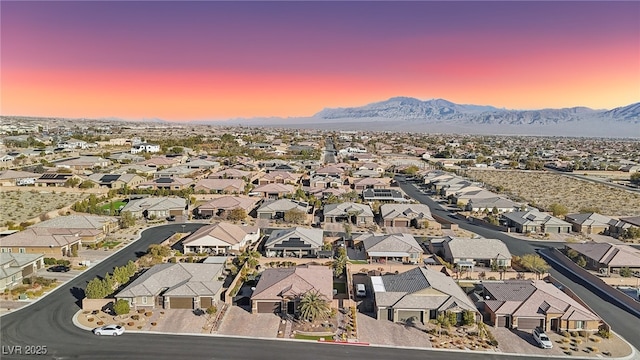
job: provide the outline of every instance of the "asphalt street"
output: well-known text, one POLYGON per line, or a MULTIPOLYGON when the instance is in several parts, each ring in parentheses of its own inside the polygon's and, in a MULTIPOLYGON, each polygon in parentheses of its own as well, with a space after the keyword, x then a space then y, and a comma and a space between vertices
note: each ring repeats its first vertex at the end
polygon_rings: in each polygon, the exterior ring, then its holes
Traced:
MULTIPOLYGON (((557 265, 550 263, 552 267, 549 274, 569 288, 610 325, 613 330, 632 344, 636 349, 640 349, 640 319, 634 314, 611 303, 606 299, 589 290, 589 286, 582 279, 578 278, 557 265)), ((503 241, 513 255, 521 255, 534 253, 539 249, 549 247, 562 247, 564 243, 545 241, 531 241, 518 239, 510 236, 505 233, 469 223, 460 219, 448 217, 449 220, 458 224, 460 228, 473 232, 486 238, 494 238, 503 241)), ((421 193, 413 184, 405 182, 399 182, 400 187, 409 196, 427 205, 437 214, 445 217, 449 211, 428 196, 421 193)))

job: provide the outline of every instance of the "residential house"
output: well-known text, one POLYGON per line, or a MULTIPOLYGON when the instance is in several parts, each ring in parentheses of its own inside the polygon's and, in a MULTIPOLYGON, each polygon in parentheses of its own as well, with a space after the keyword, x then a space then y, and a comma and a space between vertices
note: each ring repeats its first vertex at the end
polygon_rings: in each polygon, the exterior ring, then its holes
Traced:
POLYGON ((87 149, 89 144, 85 141, 73 138, 70 138, 70 139, 56 143, 58 148, 69 149, 87 149))
POLYGON ((253 175, 253 172, 246 171, 230 168, 231 169, 226 169, 213 173, 208 176, 209 179, 241 179, 250 181, 253 175))
POLYGON ((595 333, 603 323, 602 319, 579 300, 569 295, 554 284, 539 280, 522 281, 518 279, 498 282, 483 282, 483 299, 484 311, 494 326, 511 328, 523 331, 530 331, 537 327, 547 331, 574 331, 583 330, 595 333))
POLYGON ((191 168, 185 165, 179 165, 171 167, 158 170, 153 174, 154 178, 165 177, 181 177, 196 178, 200 173, 202 171, 196 168, 191 168))
POLYGON ((142 189, 165 190, 182 190, 190 188, 194 183, 193 179, 189 178, 171 177, 159 177, 152 180, 143 182, 138 185, 138 188, 142 189))
POLYGON ((500 196, 495 193, 489 191, 481 189, 482 190, 476 190, 465 192, 458 192, 451 196, 452 202, 463 208, 465 208, 468 202, 474 199, 482 199, 495 198, 500 196))
POLYGON ((294 194, 297 188, 292 185, 286 184, 267 184, 258 186, 252 190, 252 193, 260 194, 263 198, 270 199, 276 199, 281 198, 286 195, 294 194))
POLYGON ((33 275, 44 266, 44 254, 34 254, 18 253, 0 252, 0 291, 13 288, 15 286, 22 285, 22 279, 33 275))
POLYGON ((197 207, 194 211, 195 214, 201 217, 224 216, 225 213, 231 210, 239 208, 244 210, 248 214, 255 208, 257 201, 255 198, 248 198, 233 196, 223 196, 211 200, 197 207))
POLYGON ((263 185, 276 183, 283 184, 287 184, 296 185, 300 180, 302 174, 285 171, 273 171, 265 174, 260 178, 258 180, 258 185, 263 185))
POLYGON ((265 243, 264 248, 267 257, 316 257, 323 245, 323 229, 295 227, 294 228, 274 230, 269 236, 265 243))
POLYGON ((307 195, 312 195, 319 199, 326 199, 331 196, 338 197, 348 192, 345 188, 331 188, 309 187, 303 187, 303 189, 307 195))
POLYGON ((502 216, 506 221, 508 227, 514 227, 518 233, 534 232, 545 233, 568 233, 571 231, 572 225, 564 221, 545 213, 540 212, 534 209, 533 210, 512 212, 503 214, 502 216))
POLYGON ((318 188, 337 188, 341 187, 343 183, 341 179, 329 176, 322 176, 314 175, 308 181, 303 181, 303 183, 308 183, 308 186, 318 188))
POLYGON ((422 248, 411 234, 402 233, 392 234, 379 234, 367 233, 353 239, 355 248, 364 249, 368 262, 372 263, 376 262, 383 263, 390 261, 415 264, 420 263, 423 252, 422 248))
POLYGON ((167 168, 175 166, 181 163, 182 159, 179 157, 178 157, 155 156, 147 160, 141 162, 137 165, 142 165, 154 168, 167 168))
POLYGON ((84 180, 77 175, 69 173, 43 173, 39 178, 35 180, 35 186, 65 186, 70 179, 75 179, 80 183, 84 180))
POLYGON ((130 284, 118 293, 114 298, 127 300, 135 311, 139 308, 146 309, 205 309, 219 303, 223 289, 224 277, 223 273, 224 265, 207 263, 164 263, 152 267, 143 273, 130 284))
POLYGON ((130 212, 134 217, 151 219, 156 218, 164 218, 170 216, 184 216, 187 208, 187 203, 185 199, 180 197, 147 197, 145 198, 133 199, 129 201, 125 207, 121 209, 121 212, 130 212))
POLYGON ((220 163, 216 161, 213 161, 205 159, 195 159, 197 160, 188 161, 184 166, 190 169, 194 169, 207 170, 214 169, 220 167, 220 163))
POLYGON ((26 254, 43 254, 46 256, 58 258, 65 256, 70 256, 74 250, 79 250, 82 243, 83 237, 93 239, 103 232, 96 230, 85 230, 79 231, 71 229, 57 228, 43 228, 31 227, 22 231, 3 237, 0 246, 0 252, 26 254))
POLYGON ((353 173, 353 177, 360 178, 377 178, 382 176, 382 173, 380 173, 374 170, 365 169, 361 169, 354 172, 353 173))
POLYGON ((317 292, 322 299, 330 303, 333 298, 333 274, 331 269, 325 266, 311 265, 302 265, 300 266, 285 268, 270 268, 262 272, 256 287, 251 296, 252 313, 283 313, 293 315, 298 313, 301 298, 308 292, 317 292))
POLYGON ((101 168, 108 167, 111 163, 111 161, 100 157, 92 156, 80 156, 80 157, 59 161, 54 164, 58 168, 66 168, 78 171, 79 170, 83 170, 97 168, 101 168))
POLYGON ((157 153, 161 151, 161 149, 160 145, 156 144, 146 143, 138 143, 132 145, 131 150, 130 149, 131 154, 146 153, 157 153))
POLYGON ((465 207, 465 211, 480 212, 486 211, 491 212, 495 209, 500 213, 510 212, 514 211, 518 211, 521 209, 521 205, 503 197, 497 196, 499 197, 481 198, 473 198, 469 199, 465 207))
POLYGON ((357 191, 361 191, 367 189, 387 189, 390 187, 390 183, 391 179, 389 178, 379 178, 368 177, 364 178, 355 180, 352 184, 352 188, 357 191))
POLYGON ((441 225, 435 221, 428 206, 423 204, 384 204, 380 206, 380 212, 384 227, 409 227, 439 229, 441 225))
POLYGON ((397 190, 391 189, 367 189, 362 191, 362 194, 364 201, 371 202, 375 201, 384 202, 408 202, 408 200, 403 197, 402 193, 397 190))
POLYGON ((604 243, 586 242, 588 243, 568 243, 564 246, 568 253, 570 249, 574 251, 576 258, 583 257, 586 261, 586 268, 593 270, 600 271, 606 274, 617 273, 622 268, 626 267, 634 271, 640 271, 640 250, 628 245, 604 243))
POLYGON ((345 172, 343 168, 336 166, 326 166, 316 170, 313 175, 324 176, 328 176, 333 177, 340 178, 344 173, 345 172))
POLYGON ((91 244, 103 240, 106 235, 118 229, 119 227, 118 221, 115 217, 83 214, 73 214, 75 215, 60 216, 34 224, 29 228, 40 228, 65 229, 77 232, 83 237, 82 244, 91 244), (89 231, 85 233, 82 232, 89 231))
POLYGON ((609 234, 612 236, 617 238, 624 234, 626 230, 633 227, 640 228, 640 216, 636 216, 634 217, 623 217, 618 220, 612 219, 609 223, 609 234))
POLYGON ((16 186, 33 185, 37 179, 41 176, 41 174, 23 171, 5 170, 0 172, 0 186, 16 186))
POLYGON ((511 267, 511 260, 512 256, 507 247, 503 242, 497 239, 477 238, 463 238, 447 236, 448 237, 431 239, 430 244, 430 251, 435 254, 441 254, 444 260, 459 267, 472 271, 475 266, 491 267, 492 265, 505 268, 511 267))
POLYGON ((264 202, 257 210, 257 219, 283 219, 285 213, 292 210, 296 210, 307 214, 309 210, 309 204, 305 202, 287 199, 280 199, 276 200, 272 200, 264 202))
POLYGON ((408 323, 426 323, 430 320, 435 320, 438 315, 450 312, 457 314, 458 323, 462 321, 463 312, 468 311, 474 313, 476 322, 481 322, 482 319, 474 304, 452 278, 438 271, 422 267, 418 267, 399 274, 390 274, 371 277, 374 299, 374 307, 378 321, 383 319, 395 322, 408 323))
POLYGON ((565 215, 565 220, 572 225, 572 231, 587 234, 603 234, 609 232, 609 224, 612 220, 612 218, 596 213, 583 213, 579 214, 571 214, 565 215))
POLYGON ((251 226, 240 226, 229 223, 220 222, 215 224, 205 225, 183 240, 183 253, 200 253, 223 254, 228 254, 233 251, 240 252, 248 245, 257 242, 260 238, 260 228, 251 226))
POLYGON ((211 178, 207 179, 202 179, 198 181, 194 187, 194 191, 197 193, 201 192, 208 193, 238 194, 244 192, 246 184, 244 180, 240 179, 226 179, 211 178))
POLYGON ((87 179, 92 182, 101 187, 104 187, 112 189, 121 189, 126 187, 130 189, 135 188, 146 180, 142 177, 135 174, 113 174, 95 173, 90 175, 89 175, 87 179))
POLYGON ((343 202, 345 203, 328 204, 324 206, 323 214, 324 216, 325 222, 329 223, 346 222, 351 223, 357 226, 365 226, 374 224, 374 215, 370 206, 366 204, 362 204, 350 202, 343 202))

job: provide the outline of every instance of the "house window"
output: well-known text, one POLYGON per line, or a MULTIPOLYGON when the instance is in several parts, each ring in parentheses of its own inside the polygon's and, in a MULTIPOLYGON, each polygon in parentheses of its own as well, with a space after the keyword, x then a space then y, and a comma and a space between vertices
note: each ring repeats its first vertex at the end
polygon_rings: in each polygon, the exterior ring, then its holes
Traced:
POLYGON ((148 297, 144 296, 142 298, 142 304, 147 304, 147 298, 148 297))
POLYGON ((2 248, 1 247, 0 252, 4 253, 8 251, 7 250, 6 248, 2 248))
POLYGON ((131 304, 136 304, 136 298, 135 297, 131 299, 131 304))
POLYGON ((26 253, 26 249, 24 248, 19 248, 19 253, 26 253))
POLYGON ((584 329, 584 321, 575 321, 575 328, 578 329, 584 329))

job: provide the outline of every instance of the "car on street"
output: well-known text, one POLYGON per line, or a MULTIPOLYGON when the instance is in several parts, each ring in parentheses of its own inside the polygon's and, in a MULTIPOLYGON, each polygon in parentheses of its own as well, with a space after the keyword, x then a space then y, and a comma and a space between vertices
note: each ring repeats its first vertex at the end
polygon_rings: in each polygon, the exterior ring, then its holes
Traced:
POLYGON ((544 331, 538 328, 534 329, 532 334, 533 334, 534 339, 538 344, 541 347, 545 349, 550 349, 554 346, 553 345, 551 341, 544 331))
POLYGON ((71 269, 70 268, 64 265, 55 265, 48 268, 47 269, 48 272, 67 272, 71 269))
POLYGON ((123 326, 119 325, 107 325, 93 329, 93 333, 96 335, 100 335, 117 336, 121 335, 124 333, 125 329, 123 326))

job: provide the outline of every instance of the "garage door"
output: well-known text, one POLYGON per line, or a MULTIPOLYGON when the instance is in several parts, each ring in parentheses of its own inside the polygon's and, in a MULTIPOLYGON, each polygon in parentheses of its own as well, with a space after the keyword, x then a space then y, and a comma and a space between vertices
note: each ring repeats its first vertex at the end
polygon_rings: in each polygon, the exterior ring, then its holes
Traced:
POLYGON ((417 311, 399 310, 398 313, 397 318, 397 322, 410 322, 417 323, 422 322, 422 311, 417 311))
POLYGON ((395 227, 409 227, 409 220, 396 220, 395 223, 395 227))
POLYGON ((170 210, 169 214, 172 215, 177 216, 181 216, 183 214, 183 210, 170 210))
POLYGON ((530 318, 518 318, 518 329, 523 330, 531 330, 542 325, 542 319, 530 318))
POLYGON ((258 302, 257 307, 258 314, 259 313, 278 313, 280 312, 281 302, 277 301, 279 302, 258 302))
POLYGON ((496 321, 497 322, 496 326, 499 327, 508 327, 507 318, 506 316, 497 316, 496 321))
POLYGON ((213 302, 212 297, 201 297, 200 300, 200 307, 204 309, 208 308, 208 307, 212 306, 213 302))
POLYGON ((193 309, 193 299, 191 298, 187 298, 171 297, 169 300, 169 308, 174 309, 193 309))

